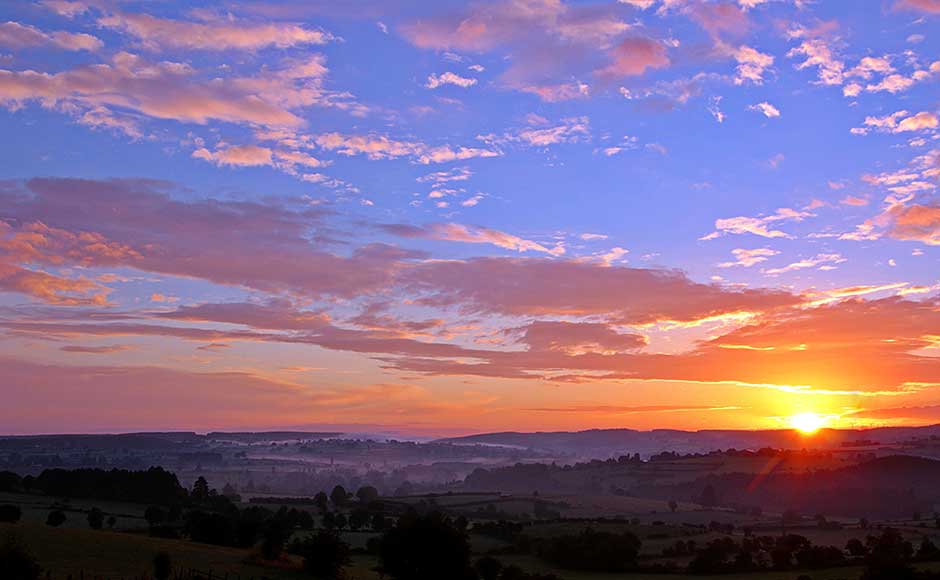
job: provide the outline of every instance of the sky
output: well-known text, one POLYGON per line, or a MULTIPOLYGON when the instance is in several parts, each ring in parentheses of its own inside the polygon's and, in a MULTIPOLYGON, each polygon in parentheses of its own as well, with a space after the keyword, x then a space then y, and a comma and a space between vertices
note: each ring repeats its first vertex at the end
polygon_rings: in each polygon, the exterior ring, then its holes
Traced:
POLYGON ((427 436, 506 430, 784 428, 808 412, 834 427, 930 424, 940 415, 940 0, 641 0, 321 1, 19 0, 0 4, 0 426, 8 433, 297 428, 366 429, 427 436))

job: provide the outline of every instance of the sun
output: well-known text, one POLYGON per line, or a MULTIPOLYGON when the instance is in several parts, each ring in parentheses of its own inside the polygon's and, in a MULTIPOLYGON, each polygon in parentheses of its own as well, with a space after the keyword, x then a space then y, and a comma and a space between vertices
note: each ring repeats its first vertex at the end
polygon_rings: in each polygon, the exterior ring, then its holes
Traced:
POLYGON ((789 418, 789 422, 791 427, 805 434, 812 434, 816 432, 828 422, 829 418, 819 414, 811 412, 807 412, 794 415, 789 418))

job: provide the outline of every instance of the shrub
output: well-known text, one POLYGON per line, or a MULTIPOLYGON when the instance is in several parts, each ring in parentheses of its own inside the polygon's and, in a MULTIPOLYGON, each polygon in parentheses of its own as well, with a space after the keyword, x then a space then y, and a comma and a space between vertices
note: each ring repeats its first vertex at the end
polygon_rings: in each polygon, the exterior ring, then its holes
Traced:
POLYGON ((50 526, 57 527, 62 525, 68 519, 63 511, 57 509, 50 512, 47 517, 46 524, 50 526))
POLYGON ((0 505, 0 522, 11 523, 16 523, 22 518, 22 510, 17 506, 9 504, 0 505))

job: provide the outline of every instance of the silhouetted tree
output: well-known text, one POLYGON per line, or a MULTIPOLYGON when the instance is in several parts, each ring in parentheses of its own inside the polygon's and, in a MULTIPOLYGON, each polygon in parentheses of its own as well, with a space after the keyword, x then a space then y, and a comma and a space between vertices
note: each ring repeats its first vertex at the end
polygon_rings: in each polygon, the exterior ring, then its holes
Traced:
POLYGON ((100 530, 103 526, 105 517, 103 512, 100 508, 96 507, 92 507, 89 511, 87 515, 87 519, 89 526, 93 529, 100 530))
POLYGON ((916 557, 920 560, 930 561, 940 559, 940 549, 933 543, 929 537, 924 536, 916 554, 916 557))
POLYGON ((165 552, 159 552, 153 557, 154 580, 168 580, 172 572, 172 563, 169 554, 165 552))
POLYGON ((539 556, 563 568, 578 570, 610 572, 623 572, 635 566, 641 545, 639 538, 630 532, 617 533, 599 532, 587 527, 580 534, 556 536, 548 539, 537 549, 539 556))
POLYGON ((475 562, 474 567, 480 579, 481 580, 498 580, 503 567, 502 563, 497 559, 490 556, 484 556, 475 562))
POLYGON ((149 506, 145 509, 144 518, 150 527, 154 527, 164 523, 167 518, 167 512, 162 507, 156 506, 149 506))
POLYGON ((201 476, 194 482, 190 496, 198 502, 208 499, 210 492, 209 485, 205 477, 201 476))
POLYGON ((866 559, 866 569, 861 580, 910 580, 915 577, 915 573, 908 563, 913 554, 913 547, 898 531, 887 527, 880 536, 869 536, 868 541, 868 547, 869 553, 866 559))
POLYGON ((375 487, 366 485, 359 488, 356 493, 356 496, 360 503, 366 506, 370 503, 378 499, 379 495, 378 491, 375 487))
POLYGON ((350 528, 355 531, 360 529, 368 524, 370 520, 370 513, 366 510, 361 508, 357 508, 352 510, 349 516, 348 521, 350 528))
POLYGON ((50 526, 57 527, 63 524, 67 520, 65 513, 62 511, 57 509, 50 512, 47 517, 46 524, 50 526))
POLYGON ((322 514, 326 511, 328 507, 328 503, 329 499, 326 493, 320 490, 314 497, 314 503, 322 514))
POLYGON ((0 505, 0 522, 11 523, 16 523, 22 518, 22 511, 18 506, 9 504, 0 505))
POLYGON ((458 580, 472 578, 473 571, 470 565, 470 548, 466 534, 454 526, 450 519, 437 512, 421 515, 411 511, 399 518, 398 523, 384 533, 379 543, 379 568, 383 574, 395 580, 437 580, 441 579, 458 580))
POLYGON ((668 505, 669 508, 671 512, 675 513, 676 512, 678 507, 678 503, 674 500, 669 500, 668 505))
POLYGON ((290 550, 303 558, 303 567, 306 572, 317 578, 328 580, 343 578, 343 568, 351 563, 350 548, 336 533, 324 530, 319 530, 301 541, 295 542, 290 550))
POLYGON ((109 529, 113 529, 115 526, 117 521, 115 516, 111 515, 107 517, 106 523, 109 529))
POLYGON ((7 580, 37 580, 41 573, 41 568, 36 560, 29 551, 20 541, 13 537, 8 537, 0 546, 0 578, 7 580))
POLYGON ((330 499, 333 504, 338 507, 345 506, 348 500, 348 493, 342 485, 336 485, 333 489, 330 495, 330 499))
POLYGON ((711 508, 718 505, 718 496, 716 491, 712 484, 707 484, 703 490, 698 502, 706 508, 711 508))
POLYGON ((377 513, 372 515, 371 524, 372 529, 376 532, 383 532, 388 526, 388 520, 382 513, 377 513))
POLYGON ((263 558, 270 560, 274 560, 278 558, 291 534, 291 529, 290 522, 282 518, 275 518, 266 523, 262 536, 262 540, 260 550, 263 558))
POLYGON ((847 541, 846 547, 846 551, 848 551, 851 556, 856 557, 862 557, 867 555, 868 551, 866 547, 863 542, 856 538, 853 538, 847 541))

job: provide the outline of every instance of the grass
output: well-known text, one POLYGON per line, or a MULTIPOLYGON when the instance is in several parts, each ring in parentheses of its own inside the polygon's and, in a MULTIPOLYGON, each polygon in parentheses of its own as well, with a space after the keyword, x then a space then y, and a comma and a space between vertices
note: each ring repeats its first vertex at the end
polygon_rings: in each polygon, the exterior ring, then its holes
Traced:
MULTIPOLYGON (((76 528, 54 528, 41 524, 22 522, 17 524, 0 524, 0 540, 14 534, 26 544, 44 569, 49 571, 53 579, 66 578, 70 575, 76 578, 83 570, 86 577, 99 576, 113 578, 148 576, 152 571, 151 564, 155 554, 163 550, 171 555, 174 567, 191 568, 248 579, 265 577, 274 580, 297 580, 310 578, 299 570, 300 562, 291 558, 278 567, 259 565, 251 562, 252 552, 248 550, 151 537, 146 535, 76 528)), ((377 580, 377 575, 369 569, 375 565, 371 558, 358 557, 348 571, 349 580, 377 580)))
POLYGON ((49 513, 54 505, 65 513, 67 519, 62 527, 81 528, 88 528, 87 513, 93 507, 97 507, 104 511, 106 517, 113 515, 116 520, 115 528, 122 530, 146 529, 147 524, 143 517, 145 506, 138 504, 87 499, 60 499, 46 496, 0 492, 0 504, 10 504, 18 506, 22 511, 22 521, 27 523, 44 524, 49 513))

